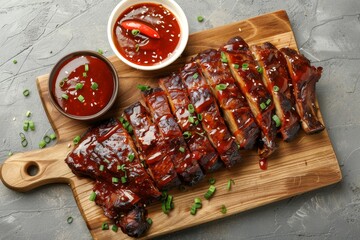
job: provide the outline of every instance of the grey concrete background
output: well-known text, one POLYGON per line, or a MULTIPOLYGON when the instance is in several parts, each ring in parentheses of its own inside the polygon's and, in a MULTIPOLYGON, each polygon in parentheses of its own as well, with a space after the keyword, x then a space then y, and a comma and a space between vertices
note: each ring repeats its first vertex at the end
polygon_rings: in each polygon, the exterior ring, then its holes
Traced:
MULTIPOLYGON (((161 239, 360 239, 360 113, 359 109, 360 97, 360 0, 288 0, 265 0, 261 1, 245 0, 197 0, 193 1, 177 0, 187 15, 191 33, 281 9, 285 9, 288 13, 300 50, 315 63, 324 67, 323 76, 317 86, 318 98, 328 131, 339 161, 343 175, 343 181, 338 184, 286 200, 213 222, 162 237, 161 239), (199 24, 195 18, 199 15, 205 16, 205 22, 199 24)), ((106 57, 112 55, 106 36, 106 25, 109 14, 118 1, 112 0, 14 0, 8 1, 0 0, 0 153, 0 163, 6 159, 9 151, 16 152, 38 149, 38 143, 44 134, 52 132, 38 96, 35 82, 36 76, 48 73, 57 60, 66 54, 80 49, 105 50, 106 57), (18 135, 27 110, 33 111, 32 119, 36 122, 36 131, 27 133, 29 145, 22 149, 18 135), (22 91, 27 88, 32 93, 27 99, 22 95, 22 91), (14 58, 19 63, 13 64, 14 58)), ((92 239, 77 207, 70 189, 67 185, 55 184, 43 187, 28 193, 13 192, 0 183, 0 239, 92 239), (68 216, 72 216, 75 220, 70 226, 66 221, 68 216)))

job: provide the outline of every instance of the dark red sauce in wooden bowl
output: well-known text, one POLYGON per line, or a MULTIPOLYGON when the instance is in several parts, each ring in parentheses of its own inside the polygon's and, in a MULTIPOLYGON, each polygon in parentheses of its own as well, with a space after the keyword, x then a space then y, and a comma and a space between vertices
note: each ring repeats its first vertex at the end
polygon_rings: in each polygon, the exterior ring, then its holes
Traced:
POLYGON ((113 40, 116 47, 123 57, 136 64, 145 66, 154 65, 164 60, 174 52, 180 40, 180 27, 174 14, 163 6, 158 4, 148 3, 141 3, 130 7, 127 9, 119 16, 113 29, 113 40), (132 27, 124 27, 125 23, 130 23, 134 23, 132 27), (137 24, 145 27, 142 32, 142 27, 133 27, 137 24), (155 37, 153 32, 146 31, 150 29, 156 31, 155 37), (133 30, 139 30, 139 32, 133 30))
POLYGON ((72 56, 66 57, 56 65, 51 75, 52 80, 50 88, 53 99, 65 114, 77 116, 91 116, 100 112, 104 109, 115 96, 117 91, 117 79, 114 75, 113 69, 107 62, 93 54, 88 55, 84 54, 75 54, 72 56))

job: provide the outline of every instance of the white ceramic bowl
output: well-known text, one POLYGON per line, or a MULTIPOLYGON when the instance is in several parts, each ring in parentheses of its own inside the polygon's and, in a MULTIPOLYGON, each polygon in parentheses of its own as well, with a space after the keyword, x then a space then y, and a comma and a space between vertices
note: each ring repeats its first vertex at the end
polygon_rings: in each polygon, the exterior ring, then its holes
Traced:
POLYGON ((186 16, 180 6, 173 0, 122 0, 114 9, 109 17, 107 29, 108 40, 112 49, 118 58, 128 65, 137 69, 146 70, 153 70, 160 69, 171 64, 173 62, 181 55, 185 48, 188 40, 189 34, 189 29, 188 22, 186 16), (131 62, 121 55, 121 53, 117 49, 113 41, 113 29, 117 19, 126 9, 133 5, 139 4, 142 3, 153 3, 162 5, 172 12, 175 16, 179 24, 180 28, 180 39, 178 44, 172 55, 160 62, 150 66, 139 65, 131 62))

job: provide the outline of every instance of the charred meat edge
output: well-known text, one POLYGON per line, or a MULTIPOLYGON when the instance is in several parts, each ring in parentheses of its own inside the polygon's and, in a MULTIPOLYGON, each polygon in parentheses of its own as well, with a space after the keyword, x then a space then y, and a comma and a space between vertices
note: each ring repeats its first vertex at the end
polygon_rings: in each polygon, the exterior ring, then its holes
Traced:
POLYGON ((228 125, 231 132, 239 144, 241 149, 252 149, 257 140, 259 133, 259 129, 251 112, 248 103, 238 87, 226 63, 221 62, 221 53, 214 49, 208 49, 197 55, 196 60, 200 66, 207 81, 222 110, 224 118, 228 125))
POLYGON ((297 112, 301 119, 301 124, 304 131, 308 134, 312 134, 317 133, 325 129, 324 125, 321 122, 317 115, 316 88, 316 82, 320 79, 322 72, 322 67, 317 68, 311 65, 309 60, 301 54, 294 50, 289 48, 283 48, 279 50, 284 54, 286 59, 292 81, 294 93, 296 104, 295 104, 297 112))
POLYGON ((218 158, 218 154, 212 145, 207 137, 205 132, 201 124, 196 125, 189 122, 189 116, 191 116, 188 107, 191 103, 186 89, 178 73, 171 73, 170 76, 159 79, 159 84, 166 94, 168 98, 172 112, 176 119, 178 124, 184 134, 186 132, 187 136, 185 140, 189 148, 193 155, 195 155, 198 162, 202 168, 206 173, 212 172, 218 169, 222 166, 222 162, 218 158))
POLYGON ((236 80, 242 92, 246 98, 252 112, 261 131, 261 139, 258 153, 261 158, 265 158, 271 155, 277 148, 275 140, 276 136, 276 127, 275 122, 271 119, 274 115, 274 104, 271 95, 263 84, 261 74, 257 71, 258 66, 254 59, 247 43, 240 37, 234 37, 227 42, 220 50, 223 56, 222 61, 228 62, 231 72, 236 80))
POLYGON ((241 161, 241 156, 234 138, 228 129, 217 105, 216 100, 212 94, 211 90, 201 72, 201 71, 196 62, 189 62, 180 70, 180 75, 184 84, 187 89, 190 99, 195 111, 199 115, 192 116, 194 125, 201 124, 205 131, 209 139, 219 154, 221 159, 227 168, 232 168, 236 163, 241 161), (198 120, 201 115, 202 121, 198 120))
POLYGON ((294 106, 294 98, 291 92, 291 80, 287 68, 286 60, 279 50, 269 42, 266 42, 259 46, 255 45, 251 47, 252 52, 256 59, 263 74, 263 81, 268 90, 271 94, 275 105, 275 112, 281 123, 279 130, 284 141, 291 141, 295 136, 300 128, 299 121, 299 117, 294 106))

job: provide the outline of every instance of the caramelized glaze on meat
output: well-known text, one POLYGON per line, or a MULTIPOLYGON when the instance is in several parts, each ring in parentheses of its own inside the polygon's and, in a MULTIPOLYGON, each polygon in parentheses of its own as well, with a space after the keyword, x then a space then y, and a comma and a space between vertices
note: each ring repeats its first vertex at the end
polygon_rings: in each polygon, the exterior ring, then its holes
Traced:
POLYGON ((292 82, 296 104, 296 109, 301 119, 302 127, 306 133, 311 134, 316 133, 321 131, 325 128, 317 116, 316 97, 316 82, 320 79, 322 71, 321 67, 316 68, 311 65, 309 60, 295 50, 288 48, 283 48, 279 50, 284 54, 286 59, 292 81, 292 82))
POLYGON ((192 62, 187 64, 181 69, 180 74, 183 82, 187 89, 192 104, 196 113, 201 115, 202 121, 196 122, 199 118, 197 115, 193 116, 195 125, 201 123, 209 139, 219 154, 221 159, 227 168, 231 167, 236 163, 241 161, 241 157, 236 143, 227 127, 221 114, 211 90, 202 74, 200 69, 195 62, 192 62))
POLYGON ((183 133, 187 131, 188 136, 185 140, 192 154, 197 158, 200 165, 205 172, 212 172, 222 166, 221 162, 218 159, 218 155, 216 151, 208 139, 201 124, 196 125, 189 122, 189 116, 191 116, 188 107, 191 103, 186 89, 182 82, 179 74, 173 73, 170 76, 160 79, 159 82, 160 87, 163 89, 167 96, 173 113, 177 120, 177 122, 183 133))
POLYGON ((253 57, 248 45, 241 37, 235 37, 231 39, 219 50, 223 52, 223 61, 228 61, 229 66, 231 71, 247 101, 261 131, 261 144, 259 150, 259 156, 263 158, 267 157, 274 152, 276 148, 276 144, 275 140, 276 136, 276 126, 272 119, 274 112, 274 104, 271 95, 263 84, 261 74, 257 71, 258 67, 256 62, 253 57))
POLYGON ((245 98, 236 84, 226 63, 221 62, 221 53, 214 49, 209 49, 197 55, 196 60, 200 66, 205 77, 215 97, 216 97, 221 108, 225 119, 228 124, 230 130, 235 137, 241 148, 248 149, 252 149, 258 137, 259 131, 253 115, 245 98))
POLYGON ((270 43, 267 42, 259 46, 252 46, 251 48, 255 57, 263 71, 263 81, 268 90, 271 94, 273 98, 275 106, 275 111, 281 122, 279 130, 284 141, 289 141, 294 138, 300 128, 299 121, 300 120, 294 105, 294 98, 291 92, 291 80, 287 68, 286 60, 280 51, 270 43))

